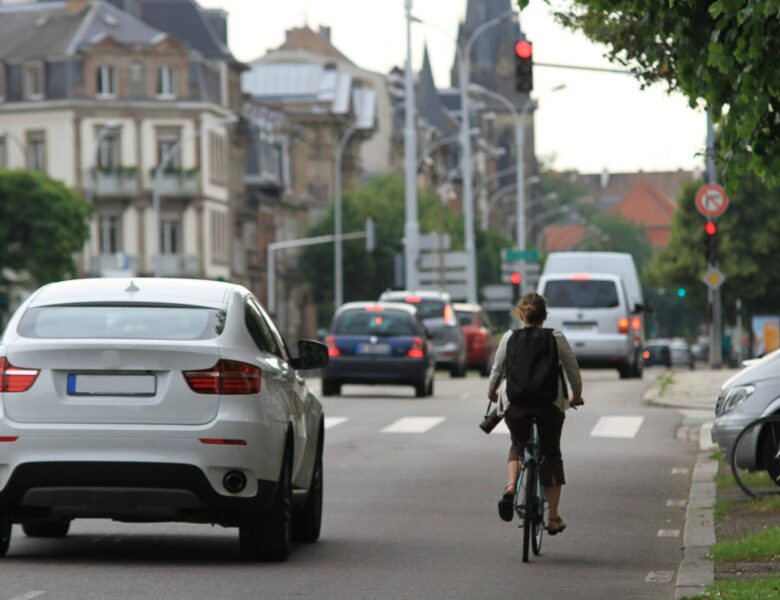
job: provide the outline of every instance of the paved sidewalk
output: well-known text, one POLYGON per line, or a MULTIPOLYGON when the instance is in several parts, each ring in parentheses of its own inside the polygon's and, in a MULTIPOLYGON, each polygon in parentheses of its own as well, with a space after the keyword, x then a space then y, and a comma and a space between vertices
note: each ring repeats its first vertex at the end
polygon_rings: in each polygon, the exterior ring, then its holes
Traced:
POLYGON ((698 409, 713 412, 716 398, 723 383, 740 370, 734 369, 711 370, 707 369, 698 369, 693 371, 673 370, 662 372, 645 394, 644 399, 649 403, 681 409, 698 409), (671 376, 671 383, 665 386, 661 384, 666 376, 671 376))

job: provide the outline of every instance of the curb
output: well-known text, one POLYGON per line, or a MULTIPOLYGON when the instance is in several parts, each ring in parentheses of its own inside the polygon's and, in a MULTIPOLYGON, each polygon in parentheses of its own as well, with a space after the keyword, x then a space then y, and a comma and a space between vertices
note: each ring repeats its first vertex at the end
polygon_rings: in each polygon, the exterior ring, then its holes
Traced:
POLYGON ((676 579, 674 596, 675 600, 703 594, 707 586, 714 581, 714 562, 707 557, 709 547, 715 543, 714 510, 716 491, 714 480, 717 471, 718 463, 710 458, 708 452, 699 452, 693 474, 686 515, 683 539, 684 549, 684 557, 679 566, 676 579))

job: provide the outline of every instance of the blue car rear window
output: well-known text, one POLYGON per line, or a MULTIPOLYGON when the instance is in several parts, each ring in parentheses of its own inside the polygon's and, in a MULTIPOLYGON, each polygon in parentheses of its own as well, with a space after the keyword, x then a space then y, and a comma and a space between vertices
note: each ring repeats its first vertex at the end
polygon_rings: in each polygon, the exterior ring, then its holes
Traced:
POLYGON ((415 336, 415 331, 411 316, 407 312, 389 310, 371 311, 360 309, 344 311, 338 318, 334 327, 334 334, 347 335, 405 336, 415 336))

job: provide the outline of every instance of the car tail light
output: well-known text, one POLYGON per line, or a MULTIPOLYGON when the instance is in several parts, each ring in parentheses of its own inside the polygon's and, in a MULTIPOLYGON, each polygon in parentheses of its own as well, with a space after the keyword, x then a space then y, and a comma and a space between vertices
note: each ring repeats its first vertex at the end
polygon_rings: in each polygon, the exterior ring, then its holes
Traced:
POLYGON ((628 318, 623 317, 618 320, 618 332, 626 335, 629 331, 630 323, 628 318))
POLYGON ((413 342, 412 346, 407 354, 410 358, 420 359, 425 357, 425 344, 422 338, 416 336, 413 338, 413 342))
POLYGON ((385 310, 385 307, 380 305, 369 305, 371 306, 366 306, 365 309, 368 312, 381 312, 385 310))
POLYGON ((638 316, 634 316, 631 321, 631 325, 634 330, 637 331, 641 331, 643 326, 641 318, 638 316))
POLYGON ((571 275, 571 280, 580 281, 586 281, 591 280, 591 276, 588 274, 579 273, 581 274, 575 274, 571 275))
POLYGON ((208 445, 226 445, 247 446, 246 440, 240 439, 210 438, 200 438, 200 443, 208 445))
POLYGON ((18 436, 0 436, 0 443, 12 443, 17 441, 18 440, 18 436))
POLYGON ((650 352, 646 350, 643 353, 643 358, 645 359, 649 359, 650 357, 650 352))
POLYGON ((335 341, 335 337, 331 335, 326 338, 326 344, 328 348, 328 353, 329 357, 336 357, 340 356, 340 351, 335 341))
POLYGON ((237 395, 255 394, 260 392, 262 385, 262 372, 260 368, 243 362, 228 360, 220 360, 213 368, 205 370, 184 372, 184 376, 189 386, 194 392, 204 394, 237 395))
POLYGON ((446 325, 453 326, 457 325, 457 321, 454 310, 451 305, 447 304, 444 308, 444 313, 443 317, 446 325))
POLYGON ((40 371, 37 369, 28 369, 18 368, 11 365, 5 357, 0 357, 0 391, 7 393, 13 393, 24 392, 30 389, 36 380, 40 371))
POLYGON ((420 303, 422 302, 422 298, 418 296, 409 296, 404 299, 408 303, 420 303))

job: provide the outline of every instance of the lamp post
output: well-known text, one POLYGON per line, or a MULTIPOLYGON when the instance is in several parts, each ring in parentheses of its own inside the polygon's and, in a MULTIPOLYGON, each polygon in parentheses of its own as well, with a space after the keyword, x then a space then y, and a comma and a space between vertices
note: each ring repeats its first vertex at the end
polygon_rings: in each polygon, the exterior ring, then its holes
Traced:
POLYGON ((154 273, 154 277, 161 277, 161 207, 160 188, 162 184, 162 175, 172 159, 180 150, 184 143, 198 138, 207 133, 226 126, 232 125, 238 121, 238 116, 230 116, 213 125, 201 128, 190 135, 181 138, 163 154, 158 165, 155 170, 154 175, 152 191, 153 208, 155 219, 155 238, 153 247, 155 248, 154 273))
POLYGON ((407 50, 404 81, 405 85, 405 100, 404 154, 405 170, 405 226, 404 230, 405 268, 405 288, 410 289, 415 289, 419 287, 419 281, 417 269, 417 261, 419 253, 419 232, 417 190, 417 156, 415 121, 416 112, 414 82, 412 66, 412 23, 417 20, 411 15, 412 5, 412 0, 405 0, 405 7, 407 26, 406 34, 407 50))
POLYGON ((344 151, 348 143, 359 127, 355 121, 344 133, 337 144, 334 161, 334 258, 335 262, 334 273, 335 310, 343 304, 343 257, 342 216, 342 199, 341 166, 344 151))

